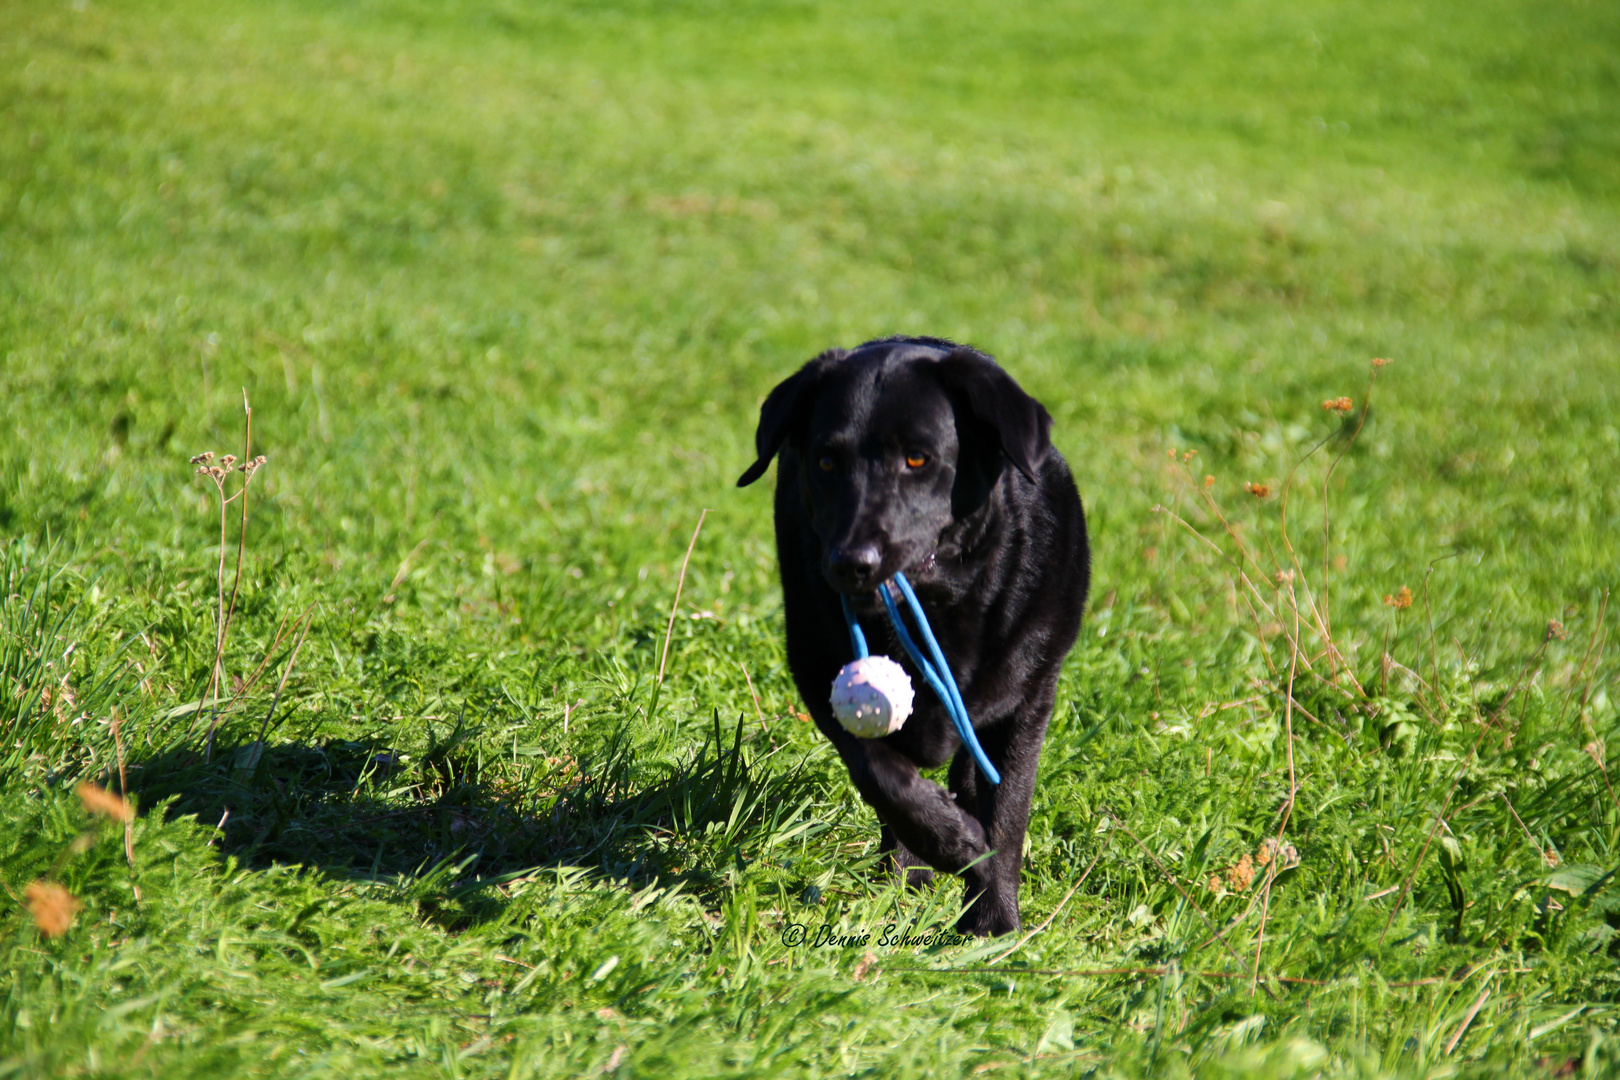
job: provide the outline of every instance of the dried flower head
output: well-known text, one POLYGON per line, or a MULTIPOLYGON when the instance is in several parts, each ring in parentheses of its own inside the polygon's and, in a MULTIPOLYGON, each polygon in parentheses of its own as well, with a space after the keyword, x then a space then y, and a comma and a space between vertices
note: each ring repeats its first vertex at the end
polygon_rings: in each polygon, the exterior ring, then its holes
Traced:
POLYGON ((1548 639, 1564 640, 1567 636, 1565 629, 1559 620, 1549 620, 1547 630, 1548 639))
POLYGON ((1246 891, 1252 883, 1255 875, 1252 861, 1249 855, 1245 853, 1232 867, 1228 868, 1224 875, 1227 882, 1233 891, 1246 891))
POLYGON ((1327 411, 1342 413, 1349 413, 1353 408, 1353 400, 1349 397, 1339 397, 1322 401, 1322 408, 1327 411))
POLYGON ((1206 490, 1214 486, 1215 479, 1212 475, 1206 474, 1203 481, 1203 486, 1206 490))
POLYGON ((1397 594, 1383 596, 1383 603, 1398 610, 1409 608, 1413 602, 1413 595, 1409 587, 1403 585, 1397 594))
POLYGON ((1278 586, 1282 586, 1292 583, 1295 579, 1295 572, 1290 569, 1282 569, 1277 571, 1274 576, 1276 582, 1278 586))
POLYGON ((190 464, 197 465, 205 465, 213 459, 215 454, 210 451, 195 456, 190 459, 190 464))
POLYGON ((1199 453, 1195 450, 1188 450, 1183 453, 1182 458, 1183 463, 1189 462, 1199 453))
POLYGON ((76 787, 76 793, 87 810, 94 814, 100 814, 125 823, 133 817, 130 806, 125 799, 91 783, 83 782, 76 787))
POLYGON ((1371 360, 1371 366, 1374 368, 1382 368, 1394 362, 1392 360, 1385 358, 1375 358, 1371 360))
POLYGON ((1245 490, 1257 498, 1263 499, 1269 497, 1271 493, 1271 489, 1269 485, 1255 482, 1250 482, 1245 485, 1245 490))
POLYGON ((57 937, 69 930, 75 913, 82 907, 77 900, 69 891, 59 884, 42 880, 36 880, 27 886, 24 894, 27 905, 37 928, 47 937, 57 937))
POLYGON ((1274 875, 1299 864, 1299 853, 1293 844, 1285 842, 1280 843, 1275 837, 1267 837, 1261 843, 1255 857, 1256 863, 1261 867, 1267 867, 1275 861, 1276 865, 1274 875))

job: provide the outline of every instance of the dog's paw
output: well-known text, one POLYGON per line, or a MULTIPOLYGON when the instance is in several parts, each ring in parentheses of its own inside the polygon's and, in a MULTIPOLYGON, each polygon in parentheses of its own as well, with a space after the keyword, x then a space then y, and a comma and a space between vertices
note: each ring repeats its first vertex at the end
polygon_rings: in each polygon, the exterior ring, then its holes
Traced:
POLYGON ((983 895, 958 918, 956 928, 959 934, 981 937, 993 937, 1017 932, 1021 925, 1016 908, 1009 910, 1003 905, 989 903, 988 895, 983 895))
POLYGON ((905 870, 904 875, 907 886, 915 890, 920 890, 931 886, 934 879, 934 871, 930 868, 923 867, 921 868, 913 867, 905 870))

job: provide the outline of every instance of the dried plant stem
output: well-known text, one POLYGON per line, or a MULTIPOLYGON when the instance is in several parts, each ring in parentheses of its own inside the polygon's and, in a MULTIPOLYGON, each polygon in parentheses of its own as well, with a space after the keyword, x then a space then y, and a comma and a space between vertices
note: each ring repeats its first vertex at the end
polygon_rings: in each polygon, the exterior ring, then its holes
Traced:
POLYGON ((1585 748, 1586 752, 1598 767, 1606 788, 1616 809, 1617 813, 1620 813, 1620 798, 1617 798, 1615 790, 1608 775, 1605 762, 1599 752, 1598 745, 1595 741, 1585 748))
POLYGON ((248 493, 255 473, 265 458, 252 459, 251 424, 252 412, 247 393, 243 390, 243 404, 245 417, 244 456, 241 460, 228 453, 215 465, 213 451, 191 458, 198 474, 208 476, 215 485, 219 502, 220 524, 219 552, 216 567, 216 635, 215 652, 208 680, 198 705, 198 714, 212 701, 212 706, 205 747, 205 761, 211 761, 215 736, 221 712, 220 698, 223 690, 223 659, 229 628, 238 601, 244 563, 248 509, 248 493), (241 503, 237 551, 233 581, 227 604, 225 589, 225 561, 228 538, 228 506, 239 499, 241 503), (242 473, 241 485, 234 495, 226 495, 229 478, 233 471, 242 473))
POLYGON ((1513 818, 1524 833, 1527 840, 1537 852, 1539 859, 1543 866, 1549 865, 1546 852, 1535 840, 1530 831, 1517 813, 1505 792, 1497 793, 1503 801, 1513 818))
POLYGON ((1096 866, 1110 844, 1105 840, 1103 847, 1048 917, 1038 926, 1026 934, 1007 951, 989 960, 988 964, 995 964, 1004 961, 1047 928, 1075 894, 1096 866))
POLYGON ((746 667, 742 662, 738 660, 738 665, 744 676, 756 709, 756 713, 763 732, 765 733, 774 750, 779 748, 766 723, 760 698, 752 682, 751 677, 746 667))
POLYGON ((1331 525, 1329 491, 1330 481, 1339 464, 1353 447, 1364 427, 1370 413, 1372 395, 1379 367, 1373 366, 1369 370, 1367 387, 1356 427, 1343 447, 1333 458, 1322 482, 1323 538, 1321 608, 1323 625, 1331 640, 1331 588, 1330 579, 1331 525))
POLYGON ((701 511, 682 563, 666 629, 666 635, 661 653, 659 668, 651 702, 647 713, 649 722, 654 718, 664 678, 668 656, 672 639, 673 628, 678 612, 678 608, 690 560, 707 514, 709 510, 705 507, 701 511))
POLYGON ((316 605, 312 604, 304 612, 290 619, 286 616, 282 617, 270 644, 259 664, 252 673, 233 694, 231 701, 226 706, 227 710, 233 708, 235 704, 253 690, 269 666, 276 653, 291 633, 299 628, 301 620, 313 610, 316 605))
MULTIPOLYGON (((244 473, 244 482, 236 497, 241 501, 238 542, 232 588, 229 603, 225 613, 225 626, 227 630, 233 617, 238 598, 245 553, 245 543, 248 518, 248 498, 251 478, 244 473)), ((242 392, 245 418, 244 451, 242 462, 249 463, 253 460, 251 438, 252 411, 245 387, 242 392)))
POLYGON ((295 642, 260 730, 256 741, 260 744, 261 754, 264 740, 268 733, 270 725, 285 686, 293 670, 300 650, 313 621, 314 606, 312 604, 302 617, 303 625, 295 642))
POLYGON ((1488 983, 1466 1013, 1455 1033, 1445 1048, 1445 1054, 1448 1056, 1454 1051, 1480 1010, 1491 995, 1491 988, 1488 983))
MULTIPOLYGON (((248 514, 248 496, 250 481, 244 473, 244 483, 234 498, 241 499, 238 544, 232 585, 228 607, 223 603, 223 576, 225 533, 224 519, 226 499, 221 503, 221 542, 219 584, 221 599, 221 615, 218 626, 213 678, 214 683, 213 710, 208 732, 205 761, 210 760, 220 713, 219 699, 223 689, 223 655, 226 638, 238 599, 245 553, 245 543, 248 514)), ((244 452, 242 459, 243 463, 252 462, 251 426, 252 412, 245 387, 242 392, 245 417, 244 452)))
POLYGON ((1602 645, 1606 643, 1606 612, 1611 591, 1604 589, 1599 609, 1587 650, 1584 655, 1577 676, 1583 683, 1579 704, 1576 710, 1576 720, 1590 732, 1591 726, 1587 713, 1597 668, 1592 662, 1593 657, 1601 654, 1602 645))
MULTIPOLYGON (((1248 978, 1246 973, 1204 971, 1187 971, 1168 966, 1148 967, 1124 967, 1089 969, 1001 968, 987 966, 966 968, 904 968, 886 967, 884 971, 935 975, 954 974, 1003 973, 1035 976, 1086 977, 1133 976, 1152 978, 1165 976, 1174 970, 1189 978, 1223 979, 1248 978)), ((1389 982, 1381 984, 1391 989, 1411 989, 1463 981, 1474 973, 1471 968, 1452 975, 1389 982)), ((1357 985, 1359 976, 1338 980, 1328 980, 1269 975, 1267 979, 1280 984, 1315 987, 1331 987, 1343 985, 1357 985)))
POLYGON ((221 488, 219 505, 220 519, 220 537, 216 579, 216 647, 208 682, 199 705, 199 711, 212 699, 215 707, 206 739, 205 761, 211 761, 214 738, 214 730, 218 714, 218 697, 221 681, 222 658, 224 649, 225 621, 224 567, 227 538, 227 504, 221 488))
POLYGON ((403 559, 388 587, 382 601, 386 605, 394 602, 396 589, 404 582, 410 570, 412 562, 430 540, 431 534, 423 537, 403 559))
MULTIPOLYGON (((1382 945, 1395 916, 1404 905, 1415 877, 1424 860, 1438 830, 1442 826, 1461 779, 1468 772, 1468 763, 1455 776, 1446 798, 1429 831, 1414 863, 1403 880, 1396 903, 1392 906, 1383 929, 1380 934, 1378 944, 1382 945)), ((1473 760, 1471 754, 1469 764, 1473 760)))
MULTIPOLYGON (((1430 692, 1435 701, 1436 711, 1444 712, 1444 705, 1439 692, 1439 661, 1437 640, 1432 608, 1429 595, 1429 580, 1435 570, 1435 561, 1431 562, 1424 575, 1421 590, 1426 621, 1428 625, 1431 662, 1430 692)), ((1421 666, 1421 658, 1416 662, 1421 666)))
POLYGON ((1423 845, 1402 883, 1397 901, 1391 908, 1379 937, 1381 946, 1395 917, 1404 905, 1414 880, 1438 831, 1442 826, 1461 781, 1477 759, 1479 750, 1492 728, 1488 723, 1481 725, 1480 733, 1463 764, 1454 777, 1445 800, 1426 837, 1423 845))
POLYGON ((1212 936, 1209 940, 1219 941, 1233 960, 1242 966, 1244 961, 1226 939, 1224 931, 1218 930, 1205 912, 1192 898, 1152 851, 1115 815, 1104 811, 1116 827, 1126 834, 1150 860, 1189 906, 1197 913, 1210 931, 1212 936))
POLYGON ((1272 884, 1282 862, 1283 840, 1296 801, 1298 789, 1293 746, 1292 719, 1295 680, 1297 676, 1299 657, 1298 641, 1299 631, 1299 614, 1297 597, 1291 585, 1289 591, 1293 610, 1295 627, 1288 680, 1284 703, 1285 734, 1289 783, 1289 792, 1276 834, 1276 843, 1267 870, 1262 900, 1260 922, 1257 934, 1251 981, 1251 994, 1258 985, 1260 960, 1269 913, 1269 900, 1272 884))

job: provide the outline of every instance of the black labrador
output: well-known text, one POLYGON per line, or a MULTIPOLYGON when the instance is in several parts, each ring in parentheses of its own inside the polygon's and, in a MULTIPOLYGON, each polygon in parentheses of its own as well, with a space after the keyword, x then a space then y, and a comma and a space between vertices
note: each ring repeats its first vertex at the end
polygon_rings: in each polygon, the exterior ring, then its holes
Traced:
POLYGON ((965 909, 956 926, 964 933, 998 935, 1018 929, 1020 864, 1040 749, 1053 705, 1060 666, 1077 637, 1089 580, 1089 556, 1082 504, 1068 467, 1049 441, 1051 415, 986 354, 937 338, 893 337, 823 353, 775 388, 764 402, 756 436, 757 460, 737 482, 748 486, 779 456, 775 516, 790 671, 817 725, 838 750, 860 794, 877 812, 887 864, 914 885, 926 884, 936 868, 965 878, 965 909), (916 689, 915 711, 899 731, 877 740, 854 737, 833 716, 828 693, 838 670, 853 657, 839 595, 849 597, 874 654, 886 654, 906 667, 916 689), (889 623, 878 593, 899 570, 912 582, 958 684, 976 734, 1002 779, 998 787, 981 774, 944 710, 905 655, 889 623), (948 792, 918 773, 949 761, 948 792))

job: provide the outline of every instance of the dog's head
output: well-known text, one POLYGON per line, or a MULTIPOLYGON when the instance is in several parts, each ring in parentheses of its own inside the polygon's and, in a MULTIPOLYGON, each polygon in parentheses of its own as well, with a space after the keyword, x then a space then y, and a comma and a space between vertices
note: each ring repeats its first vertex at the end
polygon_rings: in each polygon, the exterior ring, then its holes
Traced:
POLYGON ((980 509, 1007 467, 1014 468, 1033 484, 1049 448, 1050 415, 986 354, 936 338, 892 338, 866 343, 853 351, 829 350, 777 386, 764 402, 756 435, 757 460, 737 482, 744 487, 761 477, 776 453, 794 454, 812 527, 822 546, 822 573, 833 589, 850 594, 871 591, 898 571, 911 571, 927 560, 946 527, 980 509))

